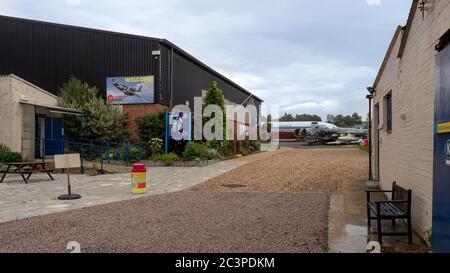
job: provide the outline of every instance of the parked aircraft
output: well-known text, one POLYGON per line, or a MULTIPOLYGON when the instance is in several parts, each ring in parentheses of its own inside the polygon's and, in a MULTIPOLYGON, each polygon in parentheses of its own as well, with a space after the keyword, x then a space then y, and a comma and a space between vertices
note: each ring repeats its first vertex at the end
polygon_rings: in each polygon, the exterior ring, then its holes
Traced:
POLYGON ((122 92, 127 96, 136 96, 140 97, 135 93, 139 92, 142 92, 143 85, 142 84, 137 87, 129 87, 118 82, 113 79, 112 78, 113 84, 118 90, 122 92))
POLYGON ((278 132, 280 140, 306 140, 307 143, 324 143, 335 142, 340 137, 344 137, 340 142, 349 143, 352 141, 358 141, 361 137, 365 137, 368 133, 368 129, 348 128, 341 128, 335 125, 328 123, 311 121, 313 122, 272 122, 272 132, 278 132), (350 137, 351 141, 347 141, 350 137), (346 135, 348 139, 344 135, 346 135))

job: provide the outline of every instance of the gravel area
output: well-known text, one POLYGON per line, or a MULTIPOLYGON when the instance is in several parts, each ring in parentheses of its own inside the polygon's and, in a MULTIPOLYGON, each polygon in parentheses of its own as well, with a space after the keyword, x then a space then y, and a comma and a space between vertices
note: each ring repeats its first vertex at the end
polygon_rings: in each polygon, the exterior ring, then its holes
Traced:
POLYGON ((195 189, 229 191, 235 192, 248 191, 281 192, 319 192, 332 193, 341 191, 343 181, 358 181, 362 182, 367 181, 368 154, 358 149, 352 148, 325 148, 323 149, 289 149, 255 161, 198 185, 194 187, 195 189))
POLYGON ((194 190, 147 197, 21 220, 0 224, 0 252, 70 252, 65 248, 69 241, 80 241, 82 252, 219 252, 261 252, 265 253, 282 252, 323 252, 327 245, 327 227, 328 195, 321 193, 273 193, 204 191, 194 190))

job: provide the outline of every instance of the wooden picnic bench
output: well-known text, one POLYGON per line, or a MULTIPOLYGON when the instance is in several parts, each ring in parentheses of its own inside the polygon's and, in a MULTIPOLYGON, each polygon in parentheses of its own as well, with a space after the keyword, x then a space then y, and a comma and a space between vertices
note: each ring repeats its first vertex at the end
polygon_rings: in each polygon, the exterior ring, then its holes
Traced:
POLYGON ((28 182, 33 173, 37 172, 47 173, 51 180, 55 180, 54 179, 51 174, 52 171, 53 173, 53 168, 49 168, 48 166, 48 162, 16 162, 12 163, 3 163, 3 165, 6 165, 6 170, 4 171, 0 181, 1 184, 3 182, 7 174, 20 174, 25 183, 29 183, 28 182))
POLYGON ((409 244, 412 244, 412 235, 411 212, 411 203, 412 191, 397 185, 397 183, 393 181, 392 191, 366 191, 367 195, 367 207, 368 229, 370 233, 371 221, 377 219, 377 226, 378 242, 382 245, 382 236, 408 236, 409 244), (400 219, 406 220, 408 231, 406 232, 382 232, 382 220, 392 220, 393 227, 397 226, 395 221, 400 219), (371 195, 374 193, 391 193, 391 200, 371 202, 371 195))

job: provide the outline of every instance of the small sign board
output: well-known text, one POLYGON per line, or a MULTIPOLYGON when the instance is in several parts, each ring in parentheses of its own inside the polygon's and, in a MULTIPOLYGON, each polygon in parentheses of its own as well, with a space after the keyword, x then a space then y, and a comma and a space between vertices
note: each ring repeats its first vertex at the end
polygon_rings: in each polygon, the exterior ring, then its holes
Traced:
POLYGON ((191 140, 191 113, 183 112, 170 112, 168 115, 168 135, 169 139, 173 139, 177 141, 182 140, 191 140))
POLYGON ((448 123, 442 123, 438 124, 437 133, 439 134, 450 133, 450 122, 446 122, 448 123))
POLYGON ((55 163, 55 168, 58 169, 76 168, 81 167, 81 165, 80 154, 63 154, 59 155, 55 155, 54 157, 55 163))

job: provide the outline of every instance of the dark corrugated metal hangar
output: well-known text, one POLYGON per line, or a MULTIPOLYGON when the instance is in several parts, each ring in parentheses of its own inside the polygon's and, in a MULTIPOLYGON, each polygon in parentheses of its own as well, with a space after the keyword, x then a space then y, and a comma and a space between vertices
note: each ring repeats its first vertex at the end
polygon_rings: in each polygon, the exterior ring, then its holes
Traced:
MULTIPOLYGON (((154 76, 154 105, 165 106, 172 106, 189 102, 192 109, 194 96, 202 96, 202 90, 206 89, 213 80, 217 81, 224 94, 225 99, 237 104, 253 104, 258 105, 263 101, 229 79, 214 70, 167 40, 85 28, 4 16, 0 16, 0 75, 14 74, 52 93, 57 94, 59 86, 68 80, 72 75, 99 89, 102 95, 106 99, 106 81, 107 77, 150 75, 154 76)), ((123 112, 135 112, 150 113, 143 108, 149 108, 152 104, 145 105, 124 105, 123 112)))

